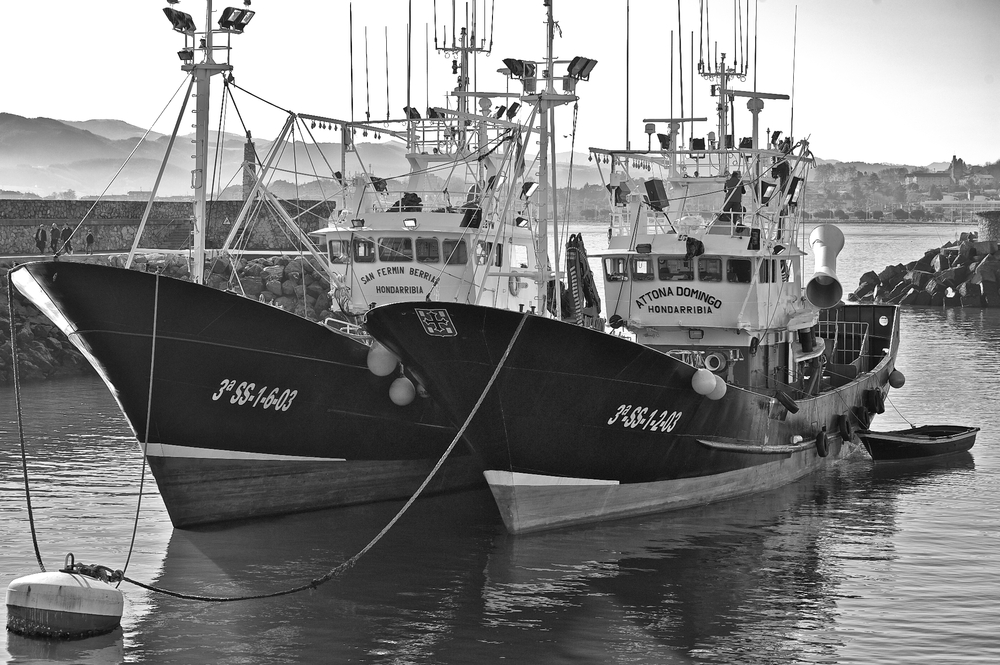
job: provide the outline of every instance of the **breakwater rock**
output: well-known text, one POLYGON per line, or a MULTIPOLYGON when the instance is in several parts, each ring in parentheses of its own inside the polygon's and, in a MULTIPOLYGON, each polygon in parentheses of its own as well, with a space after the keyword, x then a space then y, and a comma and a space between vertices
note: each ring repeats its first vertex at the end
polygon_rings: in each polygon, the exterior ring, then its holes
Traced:
POLYGON ((977 232, 961 233, 959 240, 949 242, 939 248, 930 249, 919 259, 906 264, 888 265, 880 272, 869 271, 860 278, 858 289, 848 296, 848 300, 859 302, 880 302, 904 305, 931 306, 1000 307, 1000 254, 997 240, 979 240, 977 232))
POLYGON ((7 274, 12 266, 10 262, 0 263, 0 337, 0 383, 7 384, 13 381, 13 363, 11 351, 11 330, 10 313, 13 308, 14 324, 13 328, 17 343, 19 376, 23 380, 48 379, 62 376, 77 375, 92 371, 88 362, 55 325, 15 289, 13 303, 9 300, 7 274))
MULTIPOLYGON (((206 263, 206 283, 209 287, 233 292, 271 305, 315 321, 322 321, 331 315, 330 283, 325 274, 312 262, 304 258, 279 255, 246 259, 215 258, 206 263)), ((17 336, 19 377, 23 380, 49 379, 92 371, 88 362, 57 327, 14 288, 13 328, 17 336)), ((11 328, 7 281, 7 274, 16 262, 7 261, 0 264, 0 383, 10 383, 13 379, 13 371, 10 340, 11 328)), ((181 255, 153 253, 136 256, 131 269, 158 273, 178 279, 188 279, 190 274, 186 257, 181 255)), ((107 256, 75 256, 73 260, 123 268, 127 258, 126 253, 107 256)))

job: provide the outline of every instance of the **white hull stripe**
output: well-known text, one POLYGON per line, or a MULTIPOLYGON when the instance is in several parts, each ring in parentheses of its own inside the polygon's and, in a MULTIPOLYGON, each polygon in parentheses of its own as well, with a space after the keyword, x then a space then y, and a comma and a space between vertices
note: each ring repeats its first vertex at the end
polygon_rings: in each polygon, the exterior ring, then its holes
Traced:
POLYGON ((506 486, 510 487, 523 486, 608 486, 620 485, 618 481, 581 478, 576 478, 493 470, 488 470, 483 473, 490 486, 506 486))
MULTIPOLYGON (((297 461, 320 462, 345 462, 346 458, 329 458, 305 456, 284 455, 221 450, 156 443, 145 445, 145 454, 150 457, 200 459, 214 459, 260 461, 297 461)), ((140 448, 144 447, 140 442, 140 448)))

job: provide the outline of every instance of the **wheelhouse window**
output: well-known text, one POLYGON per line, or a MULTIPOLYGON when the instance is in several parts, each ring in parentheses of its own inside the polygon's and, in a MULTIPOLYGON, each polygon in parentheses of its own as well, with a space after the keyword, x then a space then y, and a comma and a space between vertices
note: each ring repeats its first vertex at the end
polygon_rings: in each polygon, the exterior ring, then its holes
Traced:
POLYGON ((363 238, 357 237, 353 239, 353 258, 355 262, 375 262, 375 248, 373 240, 369 238, 363 238))
POLYGON ((511 267, 523 268, 524 269, 528 268, 528 247, 525 245, 513 244, 511 247, 511 267))
POLYGON ((735 259, 731 258, 727 260, 727 281, 733 283, 750 283, 752 279, 753 268, 751 260, 747 259, 735 259))
POLYGON ((447 265, 464 265, 468 263, 468 254, 465 240, 451 240, 447 239, 443 241, 443 252, 446 258, 447 265))
POLYGON ((328 253, 331 263, 336 263, 345 264, 349 262, 350 254, 350 245, 348 240, 337 239, 328 241, 328 253))
POLYGON ((385 237, 378 240, 379 249, 378 247, 379 260, 385 262, 408 262, 413 260, 413 253, 412 238, 408 237, 385 237))
POLYGON ((649 256, 636 257, 632 257, 632 274, 634 279, 638 281, 653 280, 653 262, 649 256))
POLYGON ((495 253, 493 264, 498 267, 502 266, 503 244, 481 241, 477 241, 476 248, 476 261, 477 265, 485 265, 489 262, 491 253, 495 253))
POLYGON ((605 273, 605 277, 607 281, 629 281, 626 257, 606 257, 603 262, 605 273))
POLYGON ((708 258, 702 257, 698 259, 698 280, 706 282, 722 282, 722 260, 719 258, 708 258))
POLYGON ((416 240, 416 257, 418 262, 429 263, 436 263, 440 261, 440 257, 439 244, 437 238, 418 238, 416 240))
POLYGON ((764 259, 760 261, 759 274, 759 281, 762 283, 768 283, 780 281, 781 279, 778 269, 778 261, 771 259, 764 259))
POLYGON ((657 270, 658 276, 661 281, 690 281, 694 280, 694 265, 693 261, 678 257, 661 256, 657 258, 657 270))

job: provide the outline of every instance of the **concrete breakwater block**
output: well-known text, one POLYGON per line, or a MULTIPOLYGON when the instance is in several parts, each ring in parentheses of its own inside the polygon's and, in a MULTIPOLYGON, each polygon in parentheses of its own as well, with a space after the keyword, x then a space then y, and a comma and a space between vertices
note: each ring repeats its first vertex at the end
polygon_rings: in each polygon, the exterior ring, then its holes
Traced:
POLYGON ((77 574, 61 572, 45 572, 30 575, 13 580, 8 586, 6 600, 8 614, 7 629, 12 632, 28 636, 63 639, 78 639, 110 632, 119 626, 123 612, 123 594, 111 585, 97 579, 77 574))
POLYGON ((879 302, 903 305, 926 306, 1000 307, 1000 252, 996 241, 982 241, 973 233, 961 233, 959 240, 946 243, 942 247, 928 250, 921 259, 905 264, 888 265, 879 272, 869 271, 860 278, 858 287, 847 299, 856 302, 879 302))

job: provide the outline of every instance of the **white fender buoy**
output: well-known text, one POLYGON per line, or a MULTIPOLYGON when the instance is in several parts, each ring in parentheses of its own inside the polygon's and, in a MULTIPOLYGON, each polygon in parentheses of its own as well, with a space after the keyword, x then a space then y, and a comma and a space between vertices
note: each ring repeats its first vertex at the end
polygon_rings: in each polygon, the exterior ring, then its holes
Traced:
POLYGON ((411 403, 414 399, 416 392, 414 385, 407 377, 399 377, 392 382, 389 391, 389 395, 392 402, 398 406, 405 406, 411 403))
POLYGON ((716 384, 714 388, 707 396, 710 400, 719 400, 727 393, 727 383, 721 376, 715 375, 716 380, 716 384))
POLYGON ((701 395, 707 395, 717 388, 716 375, 707 369, 701 367, 695 373, 691 381, 693 390, 701 395))
POLYGON ((394 371, 398 363, 396 356, 384 346, 376 341, 370 349, 367 356, 367 366, 372 373, 377 376, 388 376, 394 371))
POLYGON ((905 377, 902 372, 897 369, 893 369, 893 371, 889 374, 888 381, 889 385, 894 389, 900 389, 905 383, 905 377))
POLYGON ((98 579, 82 575, 63 572, 45 572, 30 575, 13 580, 7 588, 6 601, 8 615, 7 629, 12 632, 28 636, 64 639, 75 639, 108 633, 119 627, 123 611, 123 593, 113 586, 98 579))

